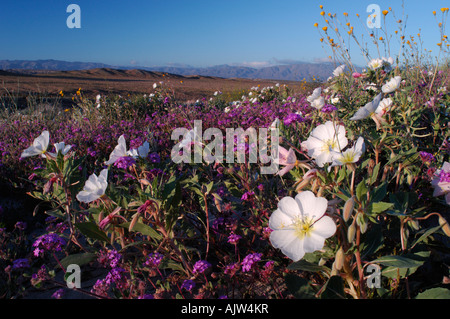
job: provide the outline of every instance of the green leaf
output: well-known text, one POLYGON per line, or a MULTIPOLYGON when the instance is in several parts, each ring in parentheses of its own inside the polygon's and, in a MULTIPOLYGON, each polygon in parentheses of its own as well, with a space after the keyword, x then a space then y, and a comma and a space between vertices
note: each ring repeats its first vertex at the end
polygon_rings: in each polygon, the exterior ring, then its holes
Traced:
POLYGON ((382 201, 385 197, 387 193, 387 184, 386 182, 377 187, 373 193, 373 195, 371 192, 371 201, 374 202, 378 202, 382 201))
POLYGON ((329 278, 321 295, 320 294, 321 299, 346 299, 346 295, 344 290, 344 286, 342 278, 339 276, 333 276, 329 278))
POLYGON ((427 238, 432 234, 439 230, 442 226, 440 225, 433 227, 427 230, 411 245, 411 250, 416 245, 427 238))
POLYGON ((437 287, 439 288, 434 288, 426 290, 423 292, 418 294, 415 299, 450 299, 450 289, 443 288, 441 287, 437 287))
POLYGON ((76 227, 86 236, 92 239, 100 240, 105 242, 109 242, 110 241, 108 237, 105 232, 102 231, 95 223, 91 222, 84 222, 82 223, 76 223, 75 226, 76 227))
POLYGON ((411 268, 420 266, 425 262, 423 261, 417 260, 397 255, 391 255, 387 256, 383 256, 371 262, 374 263, 379 263, 383 265, 383 266, 401 268, 411 268))
MULTIPOLYGON (((156 230, 149 226, 139 221, 134 225, 132 232, 133 231, 138 232, 145 236, 149 236, 154 239, 158 241, 162 240, 163 239, 162 235, 157 232, 156 230)), ((130 222, 126 222, 119 225, 121 227, 128 229, 130 225, 130 222)))
POLYGON ((357 185, 356 190, 356 194, 358 201, 362 202, 362 196, 366 194, 367 192, 367 188, 365 184, 365 180, 363 180, 357 185))
POLYGON ((391 207, 395 205, 393 203, 383 202, 373 202, 371 206, 372 213, 380 213, 385 211, 391 208, 391 207))
POLYGON ((370 185, 374 184, 377 180, 381 163, 379 163, 374 167, 372 175, 369 180, 369 185, 370 185))
POLYGON ((304 278, 298 276, 294 274, 288 273, 289 274, 285 274, 285 279, 286 285, 289 290, 294 296, 295 298, 302 299, 314 299, 315 297, 315 293, 308 280, 304 278))
POLYGON ((326 267, 317 265, 304 260, 304 259, 299 260, 299 261, 291 263, 287 268, 287 269, 292 270, 299 270, 311 272, 316 272, 330 270, 326 267))
POLYGON ((79 266, 82 266, 89 263, 97 258, 97 255, 93 253, 78 253, 80 254, 76 254, 70 255, 64 258, 60 261, 60 263, 64 268, 65 269, 71 264, 75 264, 79 266))

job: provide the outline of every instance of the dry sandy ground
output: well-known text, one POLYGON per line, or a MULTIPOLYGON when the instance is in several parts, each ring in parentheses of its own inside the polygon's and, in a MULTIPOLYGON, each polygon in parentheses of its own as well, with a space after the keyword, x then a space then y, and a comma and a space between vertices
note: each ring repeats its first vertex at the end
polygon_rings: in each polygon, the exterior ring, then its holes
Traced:
POLYGON ((198 99, 204 97, 211 97, 215 91, 238 95, 239 91, 246 90, 258 85, 262 87, 273 86, 277 83, 286 85, 296 93, 305 87, 301 82, 254 79, 227 79, 214 77, 191 75, 193 76, 183 76, 172 74, 139 70, 119 70, 102 68, 97 69, 78 71, 61 71, 43 72, 21 71, 24 73, 16 73, 0 71, 0 96, 5 95, 9 92, 14 95, 24 95, 35 93, 52 96, 63 90, 65 97, 72 96, 80 87, 83 94, 92 97, 98 94, 119 94, 123 95, 134 94, 148 94, 154 91, 153 84, 163 81, 166 86, 174 91, 177 99, 185 101, 198 99))

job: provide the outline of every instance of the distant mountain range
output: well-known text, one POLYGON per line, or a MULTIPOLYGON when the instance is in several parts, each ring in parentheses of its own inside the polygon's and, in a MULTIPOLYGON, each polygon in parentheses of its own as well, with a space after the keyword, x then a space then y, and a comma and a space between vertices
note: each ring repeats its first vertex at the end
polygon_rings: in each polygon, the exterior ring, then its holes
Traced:
POLYGON ((0 70, 12 71, 30 73, 48 71, 62 71, 85 70, 97 68, 109 68, 129 70, 132 69, 139 69, 149 71, 164 72, 186 76, 191 75, 209 76, 227 78, 262 79, 296 81, 317 79, 315 80, 325 80, 332 75, 335 65, 331 63, 310 63, 304 62, 255 68, 242 66, 222 65, 207 67, 178 67, 168 66, 140 67, 134 66, 130 67, 107 65, 108 64, 89 62, 72 62, 48 59, 50 60, 0 60, 0 70))

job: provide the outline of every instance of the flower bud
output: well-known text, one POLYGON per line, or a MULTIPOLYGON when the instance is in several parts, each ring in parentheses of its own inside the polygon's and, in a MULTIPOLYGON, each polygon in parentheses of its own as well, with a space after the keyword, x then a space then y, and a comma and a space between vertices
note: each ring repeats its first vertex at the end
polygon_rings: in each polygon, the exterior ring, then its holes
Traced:
POLYGON ((352 243, 355 237, 356 232, 356 228, 355 223, 352 223, 348 229, 347 234, 347 239, 349 243, 352 243))
POLYGON ((336 254, 335 261, 335 267, 337 270, 341 270, 343 267, 344 263, 345 255, 344 251, 342 247, 340 247, 336 254))
POLYGON ((440 215, 439 216, 439 225, 441 225, 443 231, 449 238, 450 236, 450 228, 449 224, 446 220, 445 218, 440 215))
POLYGON ((348 221, 353 211, 355 202, 354 196, 353 196, 347 200, 344 206, 343 213, 343 217, 345 221, 348 221))

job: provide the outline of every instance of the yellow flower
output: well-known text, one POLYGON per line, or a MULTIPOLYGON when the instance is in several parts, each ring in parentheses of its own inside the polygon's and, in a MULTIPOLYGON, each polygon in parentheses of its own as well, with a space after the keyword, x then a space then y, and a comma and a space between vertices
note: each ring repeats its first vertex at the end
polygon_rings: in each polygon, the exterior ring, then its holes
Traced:
POLYGON ((439 46, 443 45, 442 44, 442 42, 436 44, 439 46))
POLYGON ((62 89, 59 93, 59 94, 62 98, 64 95, 62 89))
POLYGON ((349 13, 345 12, 342 14, 346 17, 349 15, 347 14, 349 13))
POLYGON ((323 9, 323 5, 318 6, 321 8, 319 9, 323 9))
POLYGON ((385 17, 389 12, 388 10, 383 10, 382 12, 385 17))
POLYGON ((66 109, 63 111, 68 112, 70 111, 70 109, 66 109))
POLYGON ((433 15, 436 15, 436 11, 433 11, 433 15))
POLYGON ((327 26, 325 26, 321 29, 326 32, 327 32, 327 26))
POLYGON ((317 27, 318 27, 318 23, 314 23, 314 26, 317 27))
POLYGON ((382 41, 383 39, 383 37, 379 37, 379 40, 382 41))
POLYGON ((442 9, 441 7, 441 12, 443 12, 443 13, 449 10, 449 8, 443 7, 442 9))
POLYGON ((323 16, 325 15, 325 12, 323 11, 319 14, 323 16))

